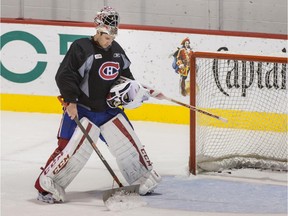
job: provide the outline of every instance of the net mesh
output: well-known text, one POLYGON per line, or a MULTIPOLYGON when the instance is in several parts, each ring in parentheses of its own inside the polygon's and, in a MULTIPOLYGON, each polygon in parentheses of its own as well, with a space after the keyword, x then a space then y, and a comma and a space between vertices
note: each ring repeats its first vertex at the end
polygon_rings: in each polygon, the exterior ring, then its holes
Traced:
POLYGON ((244 60, 201 58, 196 58, 196 83, 197 87, 196 98, 196 106, 210 112, 228 119, 228 123, 224 123, 201 114, 197 113, 196 120, 196 154, 198 170, 217 171, 232 168, 240 168, 244 167, 263 168, 282 170, 287 170, 287 142, 288 138, 287 131, 288 98, 287 89, 287 63, 264 62, 251 60, 244 60))

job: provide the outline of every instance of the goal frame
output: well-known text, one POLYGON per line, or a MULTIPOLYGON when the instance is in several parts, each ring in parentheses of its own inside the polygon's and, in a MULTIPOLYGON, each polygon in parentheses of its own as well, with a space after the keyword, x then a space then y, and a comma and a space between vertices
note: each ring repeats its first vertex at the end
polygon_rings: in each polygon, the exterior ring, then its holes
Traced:
MULTIPOLYGON (((190 105, 196 107, 196 58, 221 59, 225 59, 243 61, 251 61, 266 62, 288 64, 288 58, 286 57, 263 56, 253 55, 225 53, 205 52, 192 52, 190 59, 190 105)), ((191 174, 196 175, 197 171, 196 140, 196 115, 195 111, 190 110, 190 147, 188 167, 191 174)))

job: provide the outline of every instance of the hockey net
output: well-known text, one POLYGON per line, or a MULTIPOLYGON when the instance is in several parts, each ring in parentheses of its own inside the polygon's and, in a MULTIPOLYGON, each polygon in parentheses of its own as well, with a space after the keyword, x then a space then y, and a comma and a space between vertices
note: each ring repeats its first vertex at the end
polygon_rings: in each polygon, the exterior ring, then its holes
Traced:
POLYGON ((279 57, 244 55, 240 55, 223 53, 214 53, 194 52, 191 58, 190 77, 190 101, 192 105, 220 116, 228 119, 228 123, 224 123, 218 120, 202 114, 191 111, 190 120, 190 151, 189 166, 190 172, 196 174, 196 170, 201 171, 219 171, 234 168, 254 168, 283 170, 287 171, 287 150, 288 146, 287 123, 288 106, 287 77, 287 57, 279 57))

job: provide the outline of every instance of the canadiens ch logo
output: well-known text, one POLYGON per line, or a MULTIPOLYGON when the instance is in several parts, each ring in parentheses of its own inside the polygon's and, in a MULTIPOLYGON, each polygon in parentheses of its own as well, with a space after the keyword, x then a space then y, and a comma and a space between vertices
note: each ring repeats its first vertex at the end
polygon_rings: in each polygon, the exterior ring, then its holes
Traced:
POLYGON ((102 79, 107 80, 112 80, 116 78, 118 76, 120 67, 118 62, 106 62, 102 64, 99 70, 99 74, 102 79))

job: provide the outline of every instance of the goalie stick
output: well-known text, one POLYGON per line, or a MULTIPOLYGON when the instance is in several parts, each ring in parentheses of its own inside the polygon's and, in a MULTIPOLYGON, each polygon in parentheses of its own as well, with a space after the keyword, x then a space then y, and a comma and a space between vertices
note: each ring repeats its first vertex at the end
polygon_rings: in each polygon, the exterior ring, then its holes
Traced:
MULTIPOLYGON (((92 139, 79 120, 78 117, 75 117, 74 120, 75 121, 77 125, 83 133, 85 137, 91 145, 92 147, 95 151, 113 178, 116 183, 118 184, 119 188, 116 188, 104 191, 102 199, 103 199, 104 203, 117 192, 120 191, 124 191, 123 195, 128 195, 132 193, 137 194, 139 194, 139 189, 140 185, 139 184, 137 185, 123 186, 123 185, 118 178, 104 157, 101 153, 92 139)), ((64 108, 64 110, 67 105, 63 100, 64 99, 60 96, 58 96, 58 99, 64 108)))
MULTIPOLYGON (((191 110, 198 112, 211 117, 219 120, 226 123, 228 122, 228 120, 224 118, 211 113, 195 107, 191 105, 187 104, 184 103, 176 100, 172 98, 165 96, 163 93, 145 85, 141 84, 144 88, 148 90, 150 92, 148 92, 151 97, 161 100, 163 100, 163 99, 177 104, 188 108, 191 110)), ((121 76, 120 79, 122 79, 124 81, 128 81, 131 79, 121 76)))

